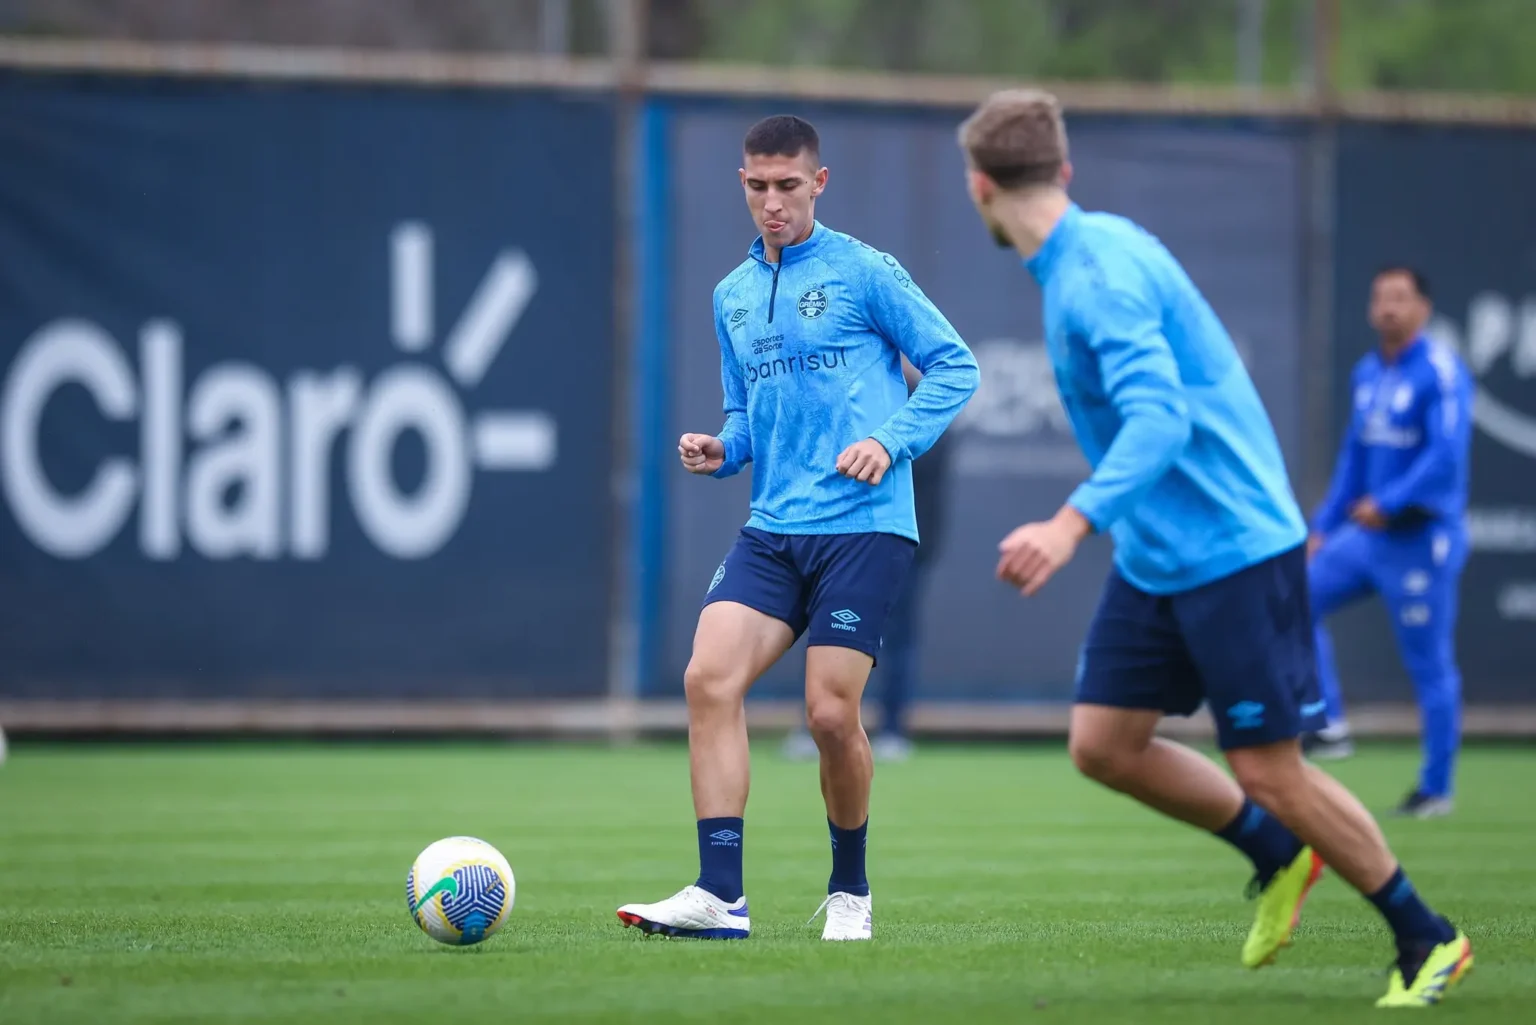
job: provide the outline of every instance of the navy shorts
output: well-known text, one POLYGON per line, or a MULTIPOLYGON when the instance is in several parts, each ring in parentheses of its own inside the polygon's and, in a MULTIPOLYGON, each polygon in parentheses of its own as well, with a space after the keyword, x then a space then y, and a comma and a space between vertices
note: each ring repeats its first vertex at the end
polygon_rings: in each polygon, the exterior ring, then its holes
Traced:
POLYGON ((741 530, 738 539, 715 574, 703 604, 726 601, 742 604, 788 624, 797 639, 805 633, 809 645, 851 648, 877 657, 884 623, 903 585, 918 545, 899 535, 876 533, 820 535, 779 535, 748 527, 741 530))
POLYGON ((1184 717, 1193 714, 1203 701, 1209 704, 1222 750, 1262 745, 1296 737, 1326 725, 1319 684, 1307 586, 1305 547, 1300 547, 1193 590, 1169 595, 1148 595, 1112 572, 1081 653, 1075 697, 1077 703, 1159 711, 1184 717))

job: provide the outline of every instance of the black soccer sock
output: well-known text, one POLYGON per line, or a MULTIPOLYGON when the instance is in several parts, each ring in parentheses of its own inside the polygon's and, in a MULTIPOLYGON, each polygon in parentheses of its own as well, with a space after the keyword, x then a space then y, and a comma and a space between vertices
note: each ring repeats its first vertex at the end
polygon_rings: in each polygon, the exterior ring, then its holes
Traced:
POLYGON ((1419 896, 1400 866, 1382 888, 1367 897, 1384 917, 1395 935, 1399 949, 1404 950, 1448 942, 1455 938, 1455 930, 1445 919, 1432 912, 1419 896))
POLYGON ((1260 886, 1266 885, 1275 874, 1293 862, 1305 845, 1282 823, 1246 797, 1244 803, 1234 820, 1215 834, 1237 848, 1252 861, 1260 886))
POLYGON ((855 829, 842 829, 828 819, 828 823, 832 848, 833 864, 827 893, 844 892, 860 896, 868 896, 870 892, 866 874, 866 849, 868 820, 855 829))
POLYGON ((744 821, 739 817, 719 817, 698 820, 697 827, 700 858, 700 874, 696 885, 727 903, 734 903, 743 896, 743 859, 742 848, 744 821))

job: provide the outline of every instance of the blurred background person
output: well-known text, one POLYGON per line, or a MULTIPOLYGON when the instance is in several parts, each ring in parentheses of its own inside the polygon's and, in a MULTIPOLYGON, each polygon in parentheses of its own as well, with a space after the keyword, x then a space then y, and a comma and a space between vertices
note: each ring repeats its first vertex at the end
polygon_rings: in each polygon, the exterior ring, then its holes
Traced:
POLYGON ((1470 473, 1472 383, 1457 352, 1423 335, 1432 310, 1426 276, 1410 267, 1391 266, 1375 275, 1368 314, 1380 342, 1355 365, 1351 382, 1352 411, 1330 489, 1312 524, 1310 579, 1322 689, 1327 703, 1328 727, 1306 739, 1312 757, 1346 757, 1353 749, 1330 639, 1322 622, 1334 612, 1374 591, 1388 606, 1402 659, 1414 683, 1421 719, 1423 761, 1419 779, 1397 811, 1423 818, 1450 812, 1455 760, 1460 741, 1461 679, 1454 648, 1459 581, 1467 556, 1466 512, 1470 473))

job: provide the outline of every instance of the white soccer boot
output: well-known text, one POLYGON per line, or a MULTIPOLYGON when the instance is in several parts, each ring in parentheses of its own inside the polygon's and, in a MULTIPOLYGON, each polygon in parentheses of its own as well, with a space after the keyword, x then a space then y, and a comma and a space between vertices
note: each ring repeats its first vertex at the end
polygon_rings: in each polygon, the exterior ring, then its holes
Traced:
POLYGON ((827 912, 822 937, 823 941, 845 941, 868 940, 872 939, 872 896, 859 896, 845 892, 836 892, 829 895, 808 922, 813 922, 823 909, 827 912))
POLYGON ((690 885, 668 899, 653 904, 628 904, 618 909, 617 916, 628 927, 636 927, 647 933, 684 938, 709 939, 745 939, 751 934, 746 896, 733 903, 728 903, 695 885, 690 885))

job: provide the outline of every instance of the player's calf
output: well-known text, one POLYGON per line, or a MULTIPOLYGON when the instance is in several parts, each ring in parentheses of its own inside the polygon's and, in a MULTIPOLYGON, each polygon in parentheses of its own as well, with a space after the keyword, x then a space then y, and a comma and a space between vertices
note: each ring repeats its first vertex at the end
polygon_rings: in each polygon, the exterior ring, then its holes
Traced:
POLYGON ((787 624, 737 602, 720 601, 707 605, 700 614, 693 651, 684 679, 689 716, 689 741, 695 811, 698 819, 742 815, 746 803, 749 774, 748 745, 743 702, 750 685, 793 644, 794 634, 787 624))
POLYGON ((869 913, 869 887, 865 866, 869 797, 874 768, 869 742, 860 718, 860 702, 872 663, 871 656, 855 649, 816 645, 807 651, 807 722, 821 755, 821 785, 826 806, 833 865, 828 884, 828 926, 836 935, 828 938, 848 939, 849 921, 857 916, 860 929, 869 913), (857 911, 849 911, 850 901, 858 905, 857 911))
POLYGON ((1374 892, 1391 874, 1396 864, 1374 819, 1342 785, 1303 759, 1296 741, 1282 741, 1257 747, 1228 750, 1227 760, 1240 786, 1251 799, 1281 821, 1305 843, 1313 847, 1340 876, 1363 893, 1374 892))
POLYGON ((1188 747, 1153 736, 1162 713, 1150 710, 1079 703, 1073 707, 1069 747, 1074 762, 1081 773, 1162 813, 1202 829, 1214 831, 1232 821, 1243 801, 1236 784, 1213 763, 1188 747))
POLYGON ((808 727, 821 754, 823 792, 830 820, 847 827, 856 827, 866 819, 873 768, 870 746, 860 718, 861 698, 873 662, 870 656, 854 649, 813 645, 807 653, 806 702, 808 727))

